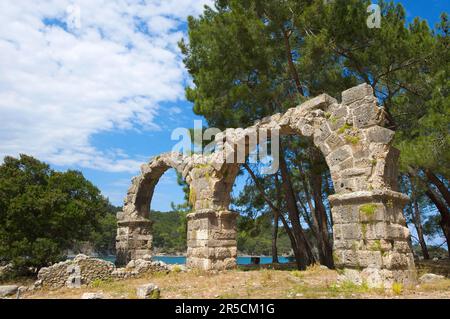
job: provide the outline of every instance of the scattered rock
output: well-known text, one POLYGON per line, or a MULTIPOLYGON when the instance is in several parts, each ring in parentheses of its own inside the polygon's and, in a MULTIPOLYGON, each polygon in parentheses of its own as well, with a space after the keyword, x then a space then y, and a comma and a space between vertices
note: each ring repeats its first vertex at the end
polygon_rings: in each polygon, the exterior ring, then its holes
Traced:
POLYGON ((21 293, 26 292, 30 289, 29 288, 25 286, 20 286, 18 289, 21 293))
POLYGON ((84 293, 81 297, 81 299, 105 299, 105 297, 103 293, 84 293))
POLYGON ((144 255, 142 258, 143 260, 152 261, 152 256, 150 255, 144 255))
POLYGON ((135 268, 136 265, 135 260, 131 260, 126 266, 126 267, 124 268, 129 269, 135 268))
POLYGON ((172 269, 168 265, 163 262, 159 261, 152 261, 141 259, 136 259, 138 260, 133 260, 129 262, 125 268, 118 268, 113 271, 112 275, 114 278, 123 279, 127 278, 138 277, 142 275, 147 273, 160 272, 168 272, 172 269))
POLYGON ((5 286, 0 286, 0 297, 4 297, 9 296, 16 294, 19 288, 17 285, 3 285, 5 286))
POLYGON ((11 264, 6 264, 8 265, 0 266, 0 279, 6 278, 10 276, 13 272, 13 265, 11 264))
POLYGON ((17 291, 16 295, 16 299, 20 299, 23 293, 27 292, 29 290, 28 287, 22 286, 20 286, 17 291))
POLYGON ((141 299, 159 299, 160 295, 160 289, 155 284, 149 283, 151 284, 148 284, 137 287, 136 292, 138 298, 141 299))
POLYGON ((434 257, 432 260, 435 262, 439 261, 439 258, 438 257, 434 257))
POLYGON ((422 283, 428 283, 438 281, 444 279, 445 279, 445 277, 441 275, 431 274, 433 273, 428 273, 423 275, 419 278, 419 282, 422 283))
POLYGON ((37 289, 41 289, 42 287, 42 280, 38 280, 34 282, 29 289, 30 290, 32 291, 37 289))

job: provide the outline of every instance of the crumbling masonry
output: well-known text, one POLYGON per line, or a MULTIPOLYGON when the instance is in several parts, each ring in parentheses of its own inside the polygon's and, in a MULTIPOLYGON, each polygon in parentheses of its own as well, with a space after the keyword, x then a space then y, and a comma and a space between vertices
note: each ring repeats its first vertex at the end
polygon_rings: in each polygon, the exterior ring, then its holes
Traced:
POLYGON ((151 222, 149 218, 150 204, 155 186, 164 172, 170 168, 176 169, 189 185, 193 211, 188 216, 187 249, 187 267, 206 269, 227 269, 235 266, 237 253, 236 240, 236 213, 229 210, 231 188, 239 169, 239 163, 227 163, 224 159, 224 151, 230 147, 234 149, 240 143, 248 143, 246 136, 256 135, 263 130, 279 129, 280 135, 298 135, 312 137, 315 144, 322 152, 330 169, 336 193, 328 198, 332 207, 335 264, 342 272, 346 278, 358 283, 366 282, 371 286, 390 286, 394 282, 409 284, 415 281, 415 267, 410 245, 410 236, 402 211, 409 197, 397 192, 397 163, 399 152, 391 144, 394 132, 384 127, 384 116, 371 87, 365 83, 343 92, 341 104, 325 93, 281 114, 276 114, 258 121, 251 127, 239 131, 228 130, 215 136, 221 149, 205 156, 199 155, 186 156, 172 153, 162 154, 141 167, 141 174, 133 179, 122 212, 118 214, 117 251, 117 264, 123 264, 152 253, 151 222))

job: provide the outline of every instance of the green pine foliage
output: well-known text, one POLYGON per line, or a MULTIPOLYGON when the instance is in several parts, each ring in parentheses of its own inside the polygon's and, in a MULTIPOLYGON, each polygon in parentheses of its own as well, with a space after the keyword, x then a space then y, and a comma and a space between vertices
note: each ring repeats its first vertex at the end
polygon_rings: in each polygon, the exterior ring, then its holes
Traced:
POLYGON ((154 222, 153 227, 153 244, 154 248, 157 252, 169 254, 174 254, 185 253, 187 248, 186 243, 187 225, 186 212, 180 211, 162 212, 152 211, 149 218, 154 222))

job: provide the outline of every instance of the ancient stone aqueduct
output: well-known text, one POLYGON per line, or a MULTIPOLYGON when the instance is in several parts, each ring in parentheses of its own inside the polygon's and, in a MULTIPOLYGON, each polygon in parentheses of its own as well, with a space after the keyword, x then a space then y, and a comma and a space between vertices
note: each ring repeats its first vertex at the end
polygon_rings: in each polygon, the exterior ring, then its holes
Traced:
POLYGON ((394 132, 384 127, 384 116, 371 87, 366 83, 342 92, 342 103, 324 93, 282 114, 276 114, 258 121, 252 126, 238 133, 230 129, 216 136, 216 141, 224 144, 222 150, 206 156, 198 155, 187 156, 171 153, 163 154, 154 158, 147 164, 142 165, 140 175, 134 178, 126 196, 123 212, 118 213, 117 250, 117 264, 123 264, 152 253, 152 236, 149 216, 150 204, 155 186, 162 174, 171 167, 180 172, 190 188, 190 199, 194 210, 188 215, 187 248, 187 267, 205 269, 229 269, 235 266, 237 253, 236 236, 236 219, 238 214, 229 210, 230 193, 241 164, 237 163, 225 163, 223 150, 246 141, 247 134, 257 134, 262 129, 279 129, 280 135, 299 135, 312 137, 315 144, 322 152, 330 169, 336 193, 328 198, 332 207, 335 265, 349 279, 356 282, 366 281, 371 286, 390 285, 394 282, 405 283, 414 282, 416 274, 410 243, 410 236, 402 211, 409 197, 397 191, 397 166, 398 150, 391 146, 394 132))

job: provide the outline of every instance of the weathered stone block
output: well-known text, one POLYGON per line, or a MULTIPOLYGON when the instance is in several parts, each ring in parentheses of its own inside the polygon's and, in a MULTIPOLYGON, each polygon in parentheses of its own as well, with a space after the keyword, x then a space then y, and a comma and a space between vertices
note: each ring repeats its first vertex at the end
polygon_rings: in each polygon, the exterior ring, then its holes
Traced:
POLYGON ((342 239, 349 240, 358 240, 363 239, 360 225, 357 223, 352 223, 350 224, 340 224, 334 225, 334 233, 335 239, 340 240, 344 240, 342 239))
POLYGON ((17 285, 3 285, 5 286, 0 286, 0 297, 5 297, 10 296, 16 294, 19 288, 17 285))
POLYGON ((342 250, 337 252, 338 256, 339 263, 346 266, 347 267, 355 268, 360 267, 358 255, 358 251, 348 250, 342 250))
POLYGON ((350 147, 348 146, 344 146, 337 149, 331 153, 326 157, 327 161, 327 162, 330 167, 331 168, 339 164, 348 158, 351 157, 352 152, 350 147))
POLYGON ((357 223, 361 222, 360 221, 359 212, 357 206, 347 205, 341 205, 333 207, 332 206, 332 210, 333 220, 334 224, 357 223))
POLYGON ((386 215, 384 206, 382 204, 372 203, 371 204, 367 204, 359 205, 358 210, 359 208, 359 212, 360 220, 363 223, 367 223, 382 222, 386 221, 386 215))
POLYGON ((358 100, 360 100, 368 96, 373 96, 373 88, 369 85, 365 83, 349 89, 343 92, 342 93, 342 103, 348 105, 358 100))
POLYGON ((408 228, 404 226, 396 224, 391 224, 386 226, 386 238, 389 239, 394 239, 405 240, 410 237, 409 236, 410 234, 408 228))
POLYGON ((394 243, 393 250, 400 253, 409 253, 411 252, 411 248, 409 243, 407 241, 395 240, 394 243))
POLYGON ((336 192, 341 193, 345 193, 352 192, 356 190, 356 185, 355 180, 353 177, 352 179, 348 178, 341 178, 337 180, 336 180, 334 184, 335 190, 336 192))
POLYGON ((336 117, 332 115, 330 119, 328 122, 331 130, 333 131, 337 131, 347 123, 347 119, 344 117, 336 117))
MULTIPOLYGON (((341 173, 344 170, 349 169, 353 167, 354 167, 354 161, 353 157, 350 157, 346 160, 345 160, 338 165, 337 168, 341 173)), ((334 167, 333 169, 335 169, 334 167)))
POLYGON ((386 238, 387 227, 388 225, 384 222, 378 222, 374 223, 362 224, 361 226, 363 234, 363 238, 367 240, 374 239, 374 240, 386 238))
POLYGON ((341 173, 341 177, 346 178, 352 178, 356 176, 370 176, 371 174, 371 168, 351 168, 347 169, 344 169, 341 173))
POLYGON ((382 255, 380 251, 370 251, 365 250, 361 251, 357 251, 358 265, 361 267, 377 268, 381 268, 382 266, 382 255))
POLYGON ((326 110, 328 107, 330 105, 337 102, 337 100, 326 94, 322 94, 309 100, 301 104, 298 108, 305 112, 308 111, 313 111, 311 110, 319 109, 326 110))
POLYGON ((353 125, 357 128, 362 128, 378 124, 379 120, 380 109, 375 105, 377 104, 365 104, 365 105, 358 106, 360 107, 354 109, 352 113, 353 115, 353 125))
POLYGON ((318 145, 323 144, 327 137, 329 137, 331 133, 331 131, 327 123, 325 121, 319 128, 315 130, 314 135, 314 141, 315 145, 318 145))
POLYGON ((402 254, 394 251, 392 251, 385 253, 382 257, 383 263, 383 267, 387 269, 404 269, 408 268, 409 262, 408 257, 406 254, 402 254))
POLYGON ((231 258, 232 257, 231 252, 228 248, 218 247, 220 248, 216 248, 215 253, 215 257, 219 259, 231 258))
POLYGON ((333 119, 343 119, 347 118, 348 114, 348 109, 346 105, 339 105, 339 107, 334 108, 330 113, 329 122, 333 122, 333 119))
POLYGON ((330 150, 335 150, 342 146, 346 144, 343 138, 339 135, 335 133, 333 133, 325 140, 325 144, 329 147, 330 150))
POLYGON ((393 138, 395 132, 386 128, 379 126, 374 126, 369 128, 368 128, 365 133, 366 139, 367 137, 368 142, 378 143, 385 144, 389 144, 393 138))

